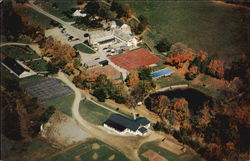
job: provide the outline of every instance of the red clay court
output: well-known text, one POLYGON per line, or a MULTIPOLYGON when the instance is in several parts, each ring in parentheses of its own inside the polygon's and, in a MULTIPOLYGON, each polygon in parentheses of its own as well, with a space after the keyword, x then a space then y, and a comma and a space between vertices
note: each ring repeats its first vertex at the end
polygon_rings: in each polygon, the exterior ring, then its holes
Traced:
POLYGON ((146 65, 150 65, 161 61, 161 59, 154 55, 149 51, 142 48, 135 50, 127 52, 128 53, 118 55, 116 56, 111 57, 110 60, 114 63, 122 68, 126 69, 127 70, 133 70, 141 67, 146 65))

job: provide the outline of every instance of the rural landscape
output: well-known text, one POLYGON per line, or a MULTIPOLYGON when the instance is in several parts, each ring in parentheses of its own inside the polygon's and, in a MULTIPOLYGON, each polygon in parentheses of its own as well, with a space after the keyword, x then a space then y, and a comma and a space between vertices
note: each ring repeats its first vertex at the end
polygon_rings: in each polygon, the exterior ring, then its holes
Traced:
POLYGON ((241 0, 171 1, 137 0, 35 0, 0 0, 1 25, 0 29, 1 89, 1 160, 6 161, 249 161, 250 101, 250 2, 241 0))

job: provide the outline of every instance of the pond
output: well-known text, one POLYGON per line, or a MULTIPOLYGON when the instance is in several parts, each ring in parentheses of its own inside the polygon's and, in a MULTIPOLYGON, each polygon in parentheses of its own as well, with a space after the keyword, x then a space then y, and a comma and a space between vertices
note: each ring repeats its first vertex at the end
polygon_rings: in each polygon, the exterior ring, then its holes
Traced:
POLYGON ((147 98, 145 100, 145 104, 148 109, 150 109, 150 104, 151 106, 150 99, 151 98, 155 98, 156 96, 163 95, 167 96, 171 101, 174 98, 184 98, 188 101, 188 105, 189 109, 192 114, 197 114, 203 107, 205 103, 209 103, 207 104, 210 105, 214 102, 213 101, 212 97, 208 96, 201 92, 195 89, 191 88, 184 88, 180 89, 168 90, 165 91, 152 94, 147 98))

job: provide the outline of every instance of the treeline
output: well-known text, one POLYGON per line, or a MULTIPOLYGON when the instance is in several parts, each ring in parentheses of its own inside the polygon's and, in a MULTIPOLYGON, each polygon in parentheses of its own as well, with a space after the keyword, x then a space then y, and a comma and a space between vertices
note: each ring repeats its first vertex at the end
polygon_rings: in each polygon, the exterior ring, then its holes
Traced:
POLYGON ((7 40, 14 41, 18 41, 16 40, 21 39, 29 41, 33 41, 38 42, 42 40, 44 36, 44 31, 38 26, 33 26, 31 25, 27 22, 22 21, 22 18, 17 14, 13 8, 12 3, 11 1, 3 1, 0 5, 0 9, 2 14, 1 17, 3 17, 2 22, 2 27, 0 31, 1 35, 5 36, 7 40))
POLYGON ((3 77, 2 76, 1 87, 1 117, 2 133, 8 138, 12 140, 22 140, 29 141, 33 138, 37 136, 40 130, 41 124, 46 123, 52 114, 54 113, 55 109, 54 107, 45 108, 41 106, 36 98, 34 98, 27 94, 23 92, 19 85, 18 81, 3 77))
POLYGON ((48 37, 41 44, 40 42, 40 46, 43 56, 50 58, 50 62, 48 68, 48 70, 50 74, 54 74, 58 72, 59 68, 60 69, 64 72, 69 75, 74 74, 74 70, 77 69, 77 70, 80 69, 81 65, 81 59, 79 53, 75 51, 75 49, 68 45, 64 44, 63 44, 59 41, 55 41, 52 37, 48 37))
POLYGON ((152 79, 151 75, 150 74, 150 70, 147 68, 142 68, 139 73, 137 71, 133 71, 131 72, 126 80, 127 86, 122 82, 118 80, 111 80, 105 75, 91 75, 84 72, 82 72, 78 75, 74 77, 73 82, 76 86, 82 89, 86 89, 90 90, 90 93, 96 97, 99 101, 103 102, 107 99, 113 99, 115 102, 120 103, 124 103, 128 105, 130 107, 135 108, 139 102, 143 101, 145 97, 146 96, 153 90, 154 90, 156 86, 152 79))

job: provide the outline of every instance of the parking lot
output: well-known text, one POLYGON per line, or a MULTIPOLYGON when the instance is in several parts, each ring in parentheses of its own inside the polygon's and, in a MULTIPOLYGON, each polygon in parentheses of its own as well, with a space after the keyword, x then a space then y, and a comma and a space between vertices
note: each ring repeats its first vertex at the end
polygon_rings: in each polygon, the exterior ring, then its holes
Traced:
POLYGON ((54 78, 44 78, 46 79, 42 79, 36 82, 29 83, 25 84, 22 85, 22 87, 26 92, 35 97, 39 99, 38 100, 42 102, 47 100, 59 97, 73 93, 72 89, 71 89, 67 86, 66 86, 61 82, 58 80, 54 78))

